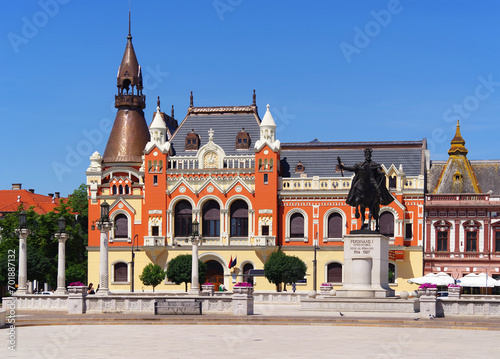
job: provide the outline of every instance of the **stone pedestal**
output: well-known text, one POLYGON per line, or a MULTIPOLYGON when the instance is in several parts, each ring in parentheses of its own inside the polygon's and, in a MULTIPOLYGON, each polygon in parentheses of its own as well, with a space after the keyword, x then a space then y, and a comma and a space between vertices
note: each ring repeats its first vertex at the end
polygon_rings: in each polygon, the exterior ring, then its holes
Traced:
POLYGON ((433 292, 425 293, 421 294, 419 298, 420 306, 420 317, 423 318, 436 317, 437 314, 436 309, 436 292, 432 291, 433 292))
POLYGON ((455 299, 459 299, 460 297, 461 287, 448 287, 449 297, 455 299))
POLYGON ((208 296, 212 296, 214 295, 215 285, 211 284, 203 284, 202 287, 202 295, 208 296))
POLYGON ((375 232, 365 231, 362 233, 356 233, 344 236, 344 284, 341 289, 336 291, 337 297, 391 297, 395 295, 394 291, 388 286, 388 264, 389 238, 375 232))
POLYGON ((253 291, 253 287, 234 287, 233 289, 234 293, 232 297, 232 301, 233 315, 238 316, 254 315, 254 304, 253 291))
POLYGON ((87 294, 87 286, 79 286, 77 287, 68 287, 68 293, 69 291, 67 303, 68 307, 68 314, 82 314, 86 313, 86 308, 85 301, 87 294))

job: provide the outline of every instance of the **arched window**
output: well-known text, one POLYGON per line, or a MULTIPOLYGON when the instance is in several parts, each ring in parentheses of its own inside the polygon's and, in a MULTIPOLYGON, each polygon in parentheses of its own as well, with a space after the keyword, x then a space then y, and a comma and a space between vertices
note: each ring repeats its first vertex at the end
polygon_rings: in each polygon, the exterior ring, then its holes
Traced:
POLYGON ((175 237, 186 237, 191 235, 192 212, 192 208, 190 202, 183 200, 176 204, 175 209, 175 237))
POLYGON ((343 222, 342 217, 339 213, 332 213, 328 218, 328 238, 342 238, 343 230, 342 226, 343 222))
POLYGON ((128 280, 128 267, 127 263, 121 262, 114 264, 114 276, 113 281, 116 282, 127 282, 128 280))
POLYGON ((127 185, 125 185, 125 194, 127 194, 128 195, 130 191, 129 186, 127 185))
POLYGON ((248 237, 248 206, 246 202, 242 200, 236 200, 231 204, 230 213, 231 220, 231 224, 230 237, 248 237))
POLYGON ((203 205, 202 212, 203 219, 202 224, 202 235, 205 237, 220 237, 220 207, 218 203, 214 200, 210 200, 203 205))
POLYGON ((304 218, 302 214, 300 213, 294 213, 290 218, 290 238, 303 238, 304 236, 304 218))
POLYGON ((394 237, 394 215, 390 212, 383 212, 380 216, 379 220, 380 232, 382 234, 388 237, 394 237))
POLYGON ((249 263, 246 263, 243 267, 243 282, 252 283, 253 285, 253 277, 251 276, 244 276, 249 274, 250 270, 254 269, 254 268, 253 264, 249 263))
POLYGON ((115 228, 115 238, 128 238, 128 217, 124 214, 119 214, 114 217, 115 228))
POLYGON ((117 189, 116 185, 113 185, 112 190, 112 194, 115 195, 117 194, 117 189))
POLYGON ((342 283, 342 264, 338 263, 329 263, 327 267, 327 282, 330 283, 342 283))
POLYGON ((119 193, 120 195, 123 194, 123 187, 121 184, 119 187, 119 193))

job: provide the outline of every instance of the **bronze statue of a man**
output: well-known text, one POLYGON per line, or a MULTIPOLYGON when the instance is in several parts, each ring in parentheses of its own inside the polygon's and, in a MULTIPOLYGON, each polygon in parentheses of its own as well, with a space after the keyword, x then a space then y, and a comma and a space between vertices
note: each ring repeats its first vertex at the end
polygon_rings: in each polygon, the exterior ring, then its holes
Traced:
POLYGON ((365 160, 360 162, 351 167, 344 166, 339 157, 337 159, 341 170, 346 170, 355 173, 346 201, 347 204, 356 208, 356 218, 362 218, 362 225, 361 229, 370 230, 370 223, 372 218, 375 220, 377 233, 379 230, 379 213, 380 205, 389 205, 394 199, 386 187, 385 182, 385 174, 380 165, 371 159, 373 149, 367 148, 364 150, 365 160), (369 208, 369 219, 367 224, 364 223, 365 217, 365 209, 369 208))

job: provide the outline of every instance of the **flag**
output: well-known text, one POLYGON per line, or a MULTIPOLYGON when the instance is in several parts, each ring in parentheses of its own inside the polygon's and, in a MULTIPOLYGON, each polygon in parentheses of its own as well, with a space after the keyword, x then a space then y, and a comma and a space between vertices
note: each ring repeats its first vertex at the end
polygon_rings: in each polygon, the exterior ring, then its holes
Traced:
POLYGON ((230 267, 231 268, 236 266, 237 262, 237 255, 234 260, 234 261, 231 262, 230 267))
POLYGON ((232 255, 231 258, 229 262, 228 268, 231 269, 232 267, 232 263, 233 259, 232 261, 232 255))

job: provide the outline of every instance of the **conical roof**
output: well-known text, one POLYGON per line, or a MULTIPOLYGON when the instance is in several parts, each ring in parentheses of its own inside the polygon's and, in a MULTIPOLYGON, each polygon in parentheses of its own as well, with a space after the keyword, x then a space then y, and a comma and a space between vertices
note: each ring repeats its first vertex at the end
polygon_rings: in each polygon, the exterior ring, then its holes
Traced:
POLYGON ((132 36, 129 34, 127 38, 127 42, 125 51, 123 56, 122 61, 118 70, 117 81, 117 85, 119 86, 123 85, 123 82, 128 79, 132 85, 138 86, 142 88, 142 78, 141 69, 136 56, 132 42, 132 36))

